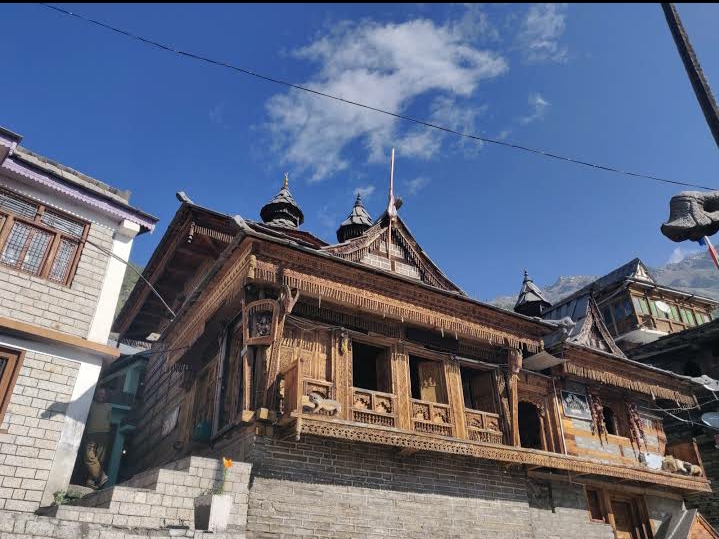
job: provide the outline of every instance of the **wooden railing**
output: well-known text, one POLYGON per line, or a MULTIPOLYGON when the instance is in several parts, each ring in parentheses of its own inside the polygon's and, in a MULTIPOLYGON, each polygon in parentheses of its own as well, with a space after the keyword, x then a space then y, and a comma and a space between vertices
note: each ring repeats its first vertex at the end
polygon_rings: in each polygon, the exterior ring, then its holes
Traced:
POLYGON ((470 440, 498 444, 503 444, 503 435, 501 429, 500 418, 498 414, 473 410, 469 409, 465 409, 465 419, 467 431, 467 436, 470 440))
POLYGON ((287 417, 292 412, 302 412, 306 404, 311 408, 310 401, 310 393, 316 393, 323 399, 335 399, 335 388, 332 382, 324 380, 320 380, 304 377, 300 377, 298 373, 298 367, 295 365, 282 373, 281 377, 282 381, 282 390, 280 396, 280 412, 283 417, 287 417))
POLYGON ((414 399, 412 399, 412 416, 413 430, 417 432, 436 434, 447 436, 453 436, 454 428, 452 418, 452 413, 449 405, 414 399))
POLYGON ((392 394, 352 387, 352 401, 351 420, 356 422, 389 427, 396 427, 396 409, 395 396, 392 394))

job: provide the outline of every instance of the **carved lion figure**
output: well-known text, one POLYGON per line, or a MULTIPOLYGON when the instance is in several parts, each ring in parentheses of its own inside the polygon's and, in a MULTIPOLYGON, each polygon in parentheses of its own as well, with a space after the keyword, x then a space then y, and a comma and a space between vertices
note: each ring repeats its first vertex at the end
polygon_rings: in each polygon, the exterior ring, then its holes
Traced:
POLYGON ((308 395, 310 402, 304 406, 304 408, 314 414, 325 412, 328 415, 338 415, 341 411, 341 404, 335 400, 322 397, 319 393, 312 392, 308 395))

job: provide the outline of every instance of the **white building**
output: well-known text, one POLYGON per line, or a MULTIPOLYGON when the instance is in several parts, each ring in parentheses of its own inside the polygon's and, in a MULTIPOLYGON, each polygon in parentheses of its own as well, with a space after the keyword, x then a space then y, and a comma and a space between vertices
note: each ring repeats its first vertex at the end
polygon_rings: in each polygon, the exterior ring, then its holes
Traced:
POLYGON ((31 512, 53 501, 53 493, 67 487, 78 450, 92 397, 102 365, 118 357, 119 350, 106 344, 131 249, 135 236, 153 230, 157 219, 130 205, 128 194, 19 146, 20 136, 0 127, 0 510, 31 512))

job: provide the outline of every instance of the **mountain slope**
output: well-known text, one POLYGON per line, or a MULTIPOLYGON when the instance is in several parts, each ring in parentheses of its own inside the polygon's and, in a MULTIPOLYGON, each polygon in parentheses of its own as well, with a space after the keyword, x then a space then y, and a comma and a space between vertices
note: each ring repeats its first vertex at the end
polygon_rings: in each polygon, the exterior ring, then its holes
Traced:
POLYGON ((144 268, 131 262, 129 262, 127 267, 125 273, 115 313, 115 317, 118 314, 127 300, 139 277, 137 272, 142 272, 144 268), (132 268, 136 270, 134 272, 132 268))
MULTIPOLYGON (((652 275, 658 284, 675 288, 694 294, 711 298, 719 301, 719 272, 707 254, 702 252, 688 255, 678 263, 669 263, 657 268, 649 268, 652 275)), ((541 288, 547 299, 553 304, 589 284, 597 278, 596 276, 560 276, 555 283, 541 288)), ((499 296, 489 303, 505 309, 512 310, 518 296, 499 296)))

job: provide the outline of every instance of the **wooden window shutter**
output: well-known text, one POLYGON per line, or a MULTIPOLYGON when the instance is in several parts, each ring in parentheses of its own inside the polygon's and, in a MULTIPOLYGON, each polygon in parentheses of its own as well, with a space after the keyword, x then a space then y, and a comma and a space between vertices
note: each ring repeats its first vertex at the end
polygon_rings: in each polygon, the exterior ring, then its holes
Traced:
POLYGON ((447 399, 443 381, 442 370, 442 363, 433 361, 422 361, 418 366, 421 400, 438 403, 446 403, 447 399))
POLYGON ((19 374, 24 354, 24 352, 8 349, 0 348, 0 423, 2 423, 6 409, 9 404, 17 378, 19 374))

